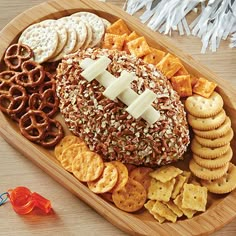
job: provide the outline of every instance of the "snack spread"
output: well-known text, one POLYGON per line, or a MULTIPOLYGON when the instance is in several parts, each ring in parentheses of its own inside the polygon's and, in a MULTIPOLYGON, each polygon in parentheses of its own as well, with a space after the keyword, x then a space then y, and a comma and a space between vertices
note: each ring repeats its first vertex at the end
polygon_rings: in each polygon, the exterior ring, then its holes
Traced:
POLYGON ((0 110, 18 123, 21 134, 29 140, 47 148, 54 148, 54 155, 63 168, 84 184, 92 191, 122 210, 128 212, 136 212, 144 208, 160 223, 167 221, 174 222, 185 217, 191 218, 196 214, 207 210, 208 193, 223 194, 233 191, 236 187, 236 166, 232 163, 233 151, 230 144, 234 134, 230 119, 223 107, 224 103, 222 97, 215 89, 217 85, 203 77, 198 78, 190 74, 178 58, 171 54, 149 46, 144 37, 129 29, 124 20, 120 19, 113 23, 90 12, 79 12, 56 20, 50 19, 34 24, 25 29, 20 36, 17 44, 10 45, 3 58, 8 70, 0 72, 0 110), (190 141, 191 156, 188 167, 190 172, 168 164, 182 160, 190 141), (62 125, 55 117, 59 108, 68 129, 73 133, 65 136, 62 125), (193 130, 193 138, 190 140, 190 130, 193 130), (184 103, 179 98, 184 98, 184 103))
POLYGON ((111 51, 97 48, 79 51, 78 54, 66 57, 58 67, 57 80, 57 93, 60 98, 60 109, 70 130, 75 134, 85 140, 91 150, 96 152, 101 155, 107 160, 118 160, 125 163, 151 165, 158 165, 172 162, 181 158, 186 149, 189 142, 189 134, 183 106, 177 94, 172 88, 168 80, 161 76, 155 68, 132 56, 127 55, 125 52, 111 51), (80 66, 81 61, 86 58, 96 59, 104 55, 109 57, 112 61, 109 65, 107 69, 114 77, 119 77, 122 71, 134 72, 136 76, 135 80, 131 83, 131 87, 137 94, 141 94, 144 90, 148 88, 158 95, 153 103, 153 107, 160 112, 160 118, 156 123, 151 126, 142 119, 134 119, 125 109, 125 105, 118 100, 114 102, 103 95, 104 87, 96 81, 89 82, 80 75, 83 70, 80 66))

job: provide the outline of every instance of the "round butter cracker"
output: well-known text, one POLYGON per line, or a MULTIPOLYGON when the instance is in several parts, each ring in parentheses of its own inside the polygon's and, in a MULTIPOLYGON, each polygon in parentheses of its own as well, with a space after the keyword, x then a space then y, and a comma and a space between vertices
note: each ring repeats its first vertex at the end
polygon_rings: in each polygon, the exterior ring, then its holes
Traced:
POLYGON ((203 146, 204 145, 199 144, 195 138, 194 137, 191 143, 191 149, 193 153, 201 157, 206 159, 210 159, 218 157, 222 155, 227 152, 230 147, 230 145, 229 143, 223 146, 215 148, 211 148, 203 146))
POLYGON ((207 188, 209 192, 217 194, 224 194, 228 193, 232 191, 236 188, 236 167, 234 164, 230 163, 229 162, 229 167, 227 172, 221 178, 214 180, 201 180, 201 184, 207 188))
POLYGON ((107 19, 103 18, 100 17, 104 25, 105 29, 111 25, 111 21, 110 23, 107 19))
POLYGON ((188 114, 188 121, 191 127, 195 129, 204 131, 209 130, 211 130, 220 127, 224 122, 226 118, 226 114, 223 108, 220 112, 213 116, 206 118, 204 118, 196 117, 190 114, 188 114))
POLYGON ((195 134, 195 138, 199 144, 204 146, 206 147, 215 148, 219 147, 224 146, 229 143, 230 143, 230 142, 233 138, 234 133, 233 132, 232 128, 223 136, 218 138, 212 139, 203 138, 196 135, 195 134))
POLYGON ((218 168, 206 168, 199 165, 193 160, 195 159, 191 159, 189 164, 189 168, 193 174, 197 177, 201 179, 208 180, 213 180, 221 178, 227 171, 229 166, 229 163, 227 163, 223 166, 218 168))
POLYGON ((225 165, 232 159, 233 153, 231 148, 229 148, 227 152, 224 154, 216 158, 212 159, 205 159, 200 157, 195 154, 193 154, 193 158, 197 164, 203 167, 208 168, 216 168, 221 167, 225 165))
POLYGON ((215 115, 221 111, 223 107, 223 101, 222 97, 218 93, 214 91, 210 97, 209 98, 205 98, 199 95, 195 94, 187 98, 185 102, 185 107, 187 111, 187 112, 196 117, 204 117, 202 118, 210 117, 215 115))
POLYGON ((118 190, 113 192, 112 197, 114 204, 120 209, 127 212, 133 212, 137 211, 143 207, 147 197, 146 191, 142 184, 134 180, 129 178, 125 186, 122 188, 118 190))
POLYGON ((207 138, 211 139, 218 138, 226 134, 231 128, 231 121, 229 117, 227 116, 224 122, 220 127, 210 130, 205 131, 203 130, 198 130, 193 128, 193 132, 200 137, 207 138))

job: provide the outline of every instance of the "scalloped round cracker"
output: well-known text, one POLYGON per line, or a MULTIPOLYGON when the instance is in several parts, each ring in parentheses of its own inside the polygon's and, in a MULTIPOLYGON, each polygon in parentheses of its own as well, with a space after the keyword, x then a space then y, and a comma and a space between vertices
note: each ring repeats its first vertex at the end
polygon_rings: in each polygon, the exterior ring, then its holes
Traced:
POLYGON ((61 155, 65 149, 73 144, 79 143, 83 141, 82 139, 74 135, 67 135, 55 146, 54 150, 54 154, 57 159, 57 160, 61 161, 61 155))
POLYGON ((93 47, 99 44, 102 39, 103 36, 105 32, 105 28, 102 20, 96 15, 92 13, 88 12, 79 12, 72 15, 73 16, 80 17, 81 20, 86 22, 91 26, 93 34, 92 35, 92 40, 90 44, 89 43, 89 47, 93 47))
POLYGON ((133 212, 137 211, 143 207, 147 197, 145 187, 144 189, 143 185, 136 181, 129 178, 125 186, 119 190, 113 192, 112 197, 114 204, 120 209, 127 212, 133 212))
POLYGON ((78 153, 82 152, 89 151, 89 150, 85 143, 84 142, 80 142, 80 143, 73 144, 66 148, 62 153, 60 158, 62 167, 66 170, 70 172, 72 172, 72 165, 73 161, 76 157, 78 154, 78 153))
POLYGON ((193 153, 203 158, 210 159, 215 158, 222 155, 227 152, 230 147, 230 145, 229 143, 223 146, 216 148, 212 148, 206 147, 198 143, 196 139, 194 137, 191 143, 191 149, 193 153))
POLYGON ((217 194, 225 194, 230 192, 236 189, 236 167, 234 164, 230 163, 229 162, 229 166, 228 170, 225 175, 224 174, 221 178, 214 180, 201 180, 201 184, 207 188, 209 192, 217 194))
POLYGON ((130 174, 133 169, 137 168, 138 167, 132 164, 126 163, 123 165, 125 165, 127 169, 129 174, 130 174))
POLYGON ((113 202, 112 195, 112 193, 110 192, 104 192, 106 193, 101 193, 100 196, 105 200, 109 202, 113 202))
POLYGON ((203 131, 215 129, 221 126, 224 122, 226 118, 226 114, 223 108, 220 112, 213 116, 206 118, 202 118, 196 117, 190 114, 187 115, 188 119, 188 121, 191 127, 198 130, 203 130, 203 131))
POLYGON ((207 147, 214 148, 220 147, 225 145, 230 142, 233 138, 234 133, 232 129, 232 127, 225 135, 218 138, 212 139, 203 138, 196 135, 195 134, 195 138, 200 145, 203 145, 207 147))
POLYGON ((33 50, 34 54, 34 61, 40 64, 46 61, 50 58, 51 58, 55 51, 56 51, 58 43, 58 34, 56 30, 52 27, 45 27, 43 26, 39 23, 30 26, 26 29, 24 30, 19 39, 19 43, 21 43, 27 45, 33 50))
POLYGON ((188 112, 192 115, 198 117, 210 117, 215 115, 221 111, 223 107, 223 101, 222 97, 218 93, 214 91, 210 97, 209 98, 205 98, 199 95, 195 94, 187 98, 185 102, 185 107, 188 112))
POLYGON ((118 178, 118 171, 116 167, 111 162, 107 162, 105 163, 104 164, 104 168, 102 173, 100 177, 97 179, 93 181, 87 182, 89 188, 92 192, 97 193, 104 193, 109 191, 114 187, 117 182, 118 178))
POLYGON ((93 181, 97 179, 102 174, 104 166, 103 160, 102 160, 101 156, 95 153, 90 151, 85 151, 87 152, 80 152, 73 161, 72 166, 72 171, 75 177, 79 180, 83 182, 93 181))
POLYGON ((224 166, 228 162, 232 159, 233 155, 232 149, 230 147, 229 150, 224 154, 216 158, 212 159, 205 159, 200 157, 195 154, 193 154, 193 158, 197 164, 203 167, 208 168, 216 168, 224 166))
POLYGON ((138 167, 134 169, 133 169, 130 174, 130 178, 136 181, 137 181, 143 185, 146 190, 147 191, 150 185, 151 181, 151 176, 149 176, 149 173, 153 171, 153 169, 148 167, 138 167))
POLYGON ((229 117, 227 115, 226 118, 224 122, 220 127, 210 130, 207 131, 199 130, 193 128, 193 132, 200 137, 214 139, 214 138, 218 138, 226 134, 231 128, 231 121, 229 117))
POLYGON ((126 166, 122 163, 118 161, 112 161, 109 163, 111 163, 117 168, 118 174, 118 179, 116 184, 112 190, 111 190, 112 192, 120 189, 123 187, 124 187, 127 182, 129 177, 128 174, 128 170, 126 166))
POLYGON ((229 165, 229 163, 227 163, 223 166, 218 168, 206 168, 199 165, 193 160, 195 159, 191 159, 189 163, 189 168, 193 174, 197 177, 201 179, 210 180, 212 180, 217 179, 221 177, 227 172, 229 165))

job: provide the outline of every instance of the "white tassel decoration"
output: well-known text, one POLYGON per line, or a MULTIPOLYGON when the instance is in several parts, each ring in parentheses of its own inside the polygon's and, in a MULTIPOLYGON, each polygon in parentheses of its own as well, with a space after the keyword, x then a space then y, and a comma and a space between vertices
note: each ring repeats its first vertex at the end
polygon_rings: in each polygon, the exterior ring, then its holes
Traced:
POLYGON ((230 48, 236 47, 236 31, 233 35, 232 33, 231 40, 230 38, 231 42, 229 46, 231 47, 230 48))
POLYGON ((126 8, 127 14, 128 12, 131 16, 132 15, 138 11, 145 7, 148 8, 150 8, 153 0, 139 1, 141 0, 127 0, 125 3, 124 8, 126 8))
POLYGON ((236 47, 236 0, 160 0, 152 10, 151 7, 154 0, 127 0, 124 8, 129 14, 133 14, 141 9, 145 9, 144 13, 140 16, 140 20, 154 31, 158 31, 161 33, 171 35, 172 30, 178 30, 180 35, 193 35, 200 38, 202 42, 202 53, 206 52, 207 48, 214 52, 216 51, 220 44, 221 40, 226 40, 232 33, 230 47, 236 47), (199 12, 199 15, 188 25, 186 17, 190 11, 199 12), (200 7, 201 11, 198 11, 198 7, 200 7))

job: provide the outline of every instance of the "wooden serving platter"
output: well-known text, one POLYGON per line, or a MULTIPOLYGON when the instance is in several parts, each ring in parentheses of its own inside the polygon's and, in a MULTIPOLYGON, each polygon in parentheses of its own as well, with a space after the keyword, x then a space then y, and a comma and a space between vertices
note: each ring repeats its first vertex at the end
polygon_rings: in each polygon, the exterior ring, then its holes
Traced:
MULTIPOLYGON (((166 223, 160 224, 145 211, 140 211, 134 214, 123 212, 90 191, 86 186, 81 183, 71 174, 63 169, 56 160, 53 155, 53 151, 50 151, 30 142, 21 135, 16 124, 10 120, 7 116, 0 112, 0 130, 1 136, 20 152, 37 165, 61 184, 89 205, 110 222, 124 231, 132 235, 202 235, 212 233, 231 221, 236 217, 236 190, 226 195, 211 198, 209 202, 207 211, 190 219, 180 220, 175 223, 166 223)), ((220 78, 203 66, 198 63, 190 56, 186 55, 158 33, 153 32, 139 22, 136 18, 132 17, 119 9, 109 4, 99 2, 92 0, 88 1, 84 0, 72 0, 68 1, 60 0, 53 0, 49 2, 46 2, 26 11, 11 21, 0 33, 0 57, 1 59, 0 70, 4 69, 2 58, 7 47, 12 43, 16 42, 21 32, 29 25, 46 19, 56 19, 73 13, 79 11, 89 11, 107 19, 112 22, 119 18, 123 18, 130 28, 146 38, 150 46, 172 53, 179 57, 190 73, 197 76, 202 76, 210 80, 215 81, 218 85, 218 92, 222 95, 225 104, 224 108, 231 119, 234 132, 236 132, 236 101, 232 101, 236 96, 236 91, 233 90, 229 83, 220 78)), ((236 154, 236 137, 233 138, 232 145, 233 149, 236 154)), ((182 166, 187 166, 187 159, 179 164, 182 166)), ((236 155, 234 154, 233 162, 235 163, 236 155)), ((62 119, 59 114, 58 119, 62 119)))

